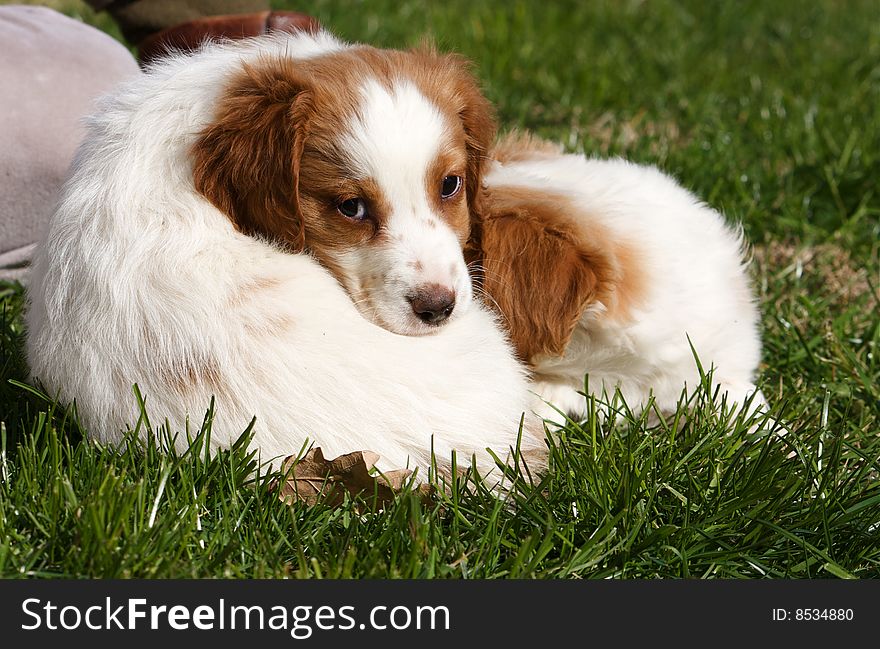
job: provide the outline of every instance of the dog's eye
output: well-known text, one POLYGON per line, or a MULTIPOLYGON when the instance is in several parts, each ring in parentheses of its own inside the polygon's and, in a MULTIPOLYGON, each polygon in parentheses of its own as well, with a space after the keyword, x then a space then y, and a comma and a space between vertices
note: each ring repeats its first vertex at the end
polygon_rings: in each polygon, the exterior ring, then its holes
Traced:
POLYGON ((462 178, 459 176, 450 175, 445 177, 442 182, 441 191, 441 198, 445 199, 449 198, 458 193, 462 185, 462 178))
POLYGON ((367 217, 367 212, 366 205, 363 199, 357 198, 351 198, 353 199, 348 199, 338 204, 337 209, 343 216, 355 220, 361 220, 367 217))

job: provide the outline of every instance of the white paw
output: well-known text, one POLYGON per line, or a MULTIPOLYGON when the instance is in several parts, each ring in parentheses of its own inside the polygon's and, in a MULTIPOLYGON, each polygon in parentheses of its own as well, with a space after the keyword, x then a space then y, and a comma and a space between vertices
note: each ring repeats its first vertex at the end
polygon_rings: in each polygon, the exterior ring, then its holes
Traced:
POLYGON ((532 406, 532 411, 547 422, 558 427, 564 426, 569 419, 579 420, 584 417, 586 402, 585 397, 572 387, 565 384, 543 381, 536 381, 531 388, 534 395, 532 406))

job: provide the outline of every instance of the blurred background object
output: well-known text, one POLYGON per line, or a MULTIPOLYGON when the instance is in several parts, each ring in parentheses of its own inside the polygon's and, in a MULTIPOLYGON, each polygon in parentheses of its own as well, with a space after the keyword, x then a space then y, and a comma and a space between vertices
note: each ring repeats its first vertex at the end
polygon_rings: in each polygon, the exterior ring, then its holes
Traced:
POLYGON ((136 61, 124 45, 102 32, 44 6, 0 6, 0 85, 0 105, 4 134, 0 157, 0 278, 10 279, 23 277, 35 241, 52 211, 76 148, 84 134, 83 118, 91 112, 94 99, 124 79, 140 74, 136 61))

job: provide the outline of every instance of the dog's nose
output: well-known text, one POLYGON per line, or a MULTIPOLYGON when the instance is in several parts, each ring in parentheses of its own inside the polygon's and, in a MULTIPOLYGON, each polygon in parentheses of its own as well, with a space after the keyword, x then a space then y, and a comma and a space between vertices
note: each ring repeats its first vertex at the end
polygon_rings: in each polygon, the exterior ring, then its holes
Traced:
POLYGON ((408 298, 413 311, 423 322, 430 324, 439 324, 450 316, 455 306, 455 294, 453 290, 439 284, 431 284, 417 288, 408 298))

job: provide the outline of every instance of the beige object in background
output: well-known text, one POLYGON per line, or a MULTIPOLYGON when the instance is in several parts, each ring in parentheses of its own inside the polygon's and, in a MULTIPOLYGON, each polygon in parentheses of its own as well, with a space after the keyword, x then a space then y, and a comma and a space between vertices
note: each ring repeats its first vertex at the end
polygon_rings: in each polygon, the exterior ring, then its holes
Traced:
POLYGON ((50 216, 74 153, 84 134, 82 119, 91 112, 94 100, 124 79, 141 74, 136 62, 126 47, 102 32, 47 8, 35 6, 0 5, 0 279, 22 279, 35 242, 50 216))

